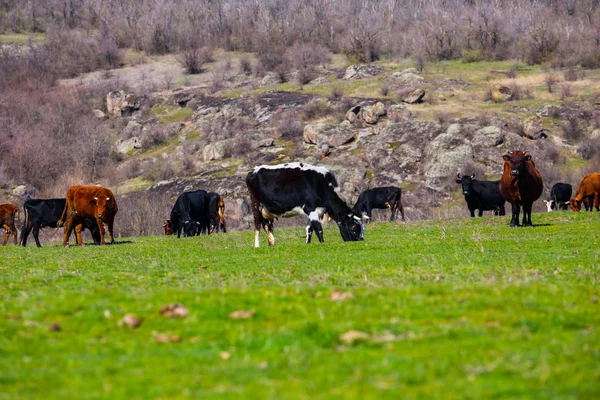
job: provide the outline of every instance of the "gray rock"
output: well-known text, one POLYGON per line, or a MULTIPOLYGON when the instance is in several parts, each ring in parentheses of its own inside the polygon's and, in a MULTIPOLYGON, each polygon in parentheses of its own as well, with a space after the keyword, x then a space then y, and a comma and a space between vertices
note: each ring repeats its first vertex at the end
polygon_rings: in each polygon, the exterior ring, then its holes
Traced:
POLYGON ((387 114, 390 120, 395 121, 406 118, 410 118, 412 115, 405 105, 401 104, 393 104, 395 105, 391 105, 387 111, 387 114))
POLYGON ((541 116, 536 116, 526 120, 523 125, 523 129, 525 134, 537 138, 544 130, 543 122, 541 116))
POLYGON ((310 83, 311 84, 318 85, 322 84, 326 84, 330 83, 330 81, 324 77, 317 77, 317 78, 312 80, 310 83))
POLYGON ((172 137, 176 135, 182 130, 185 125, 181 122, 170 123, 166 128, 166 134, 170 137, 172 137))
POLYGON ((374 76, 378 75, 384 72, 384 68, 380 66, 374 65, 352 65, 347 68, 344 76, 342 79, 346 80, 350 80, 370 78, 374 76))
POLYGON ((400 83, 406 85, 417 85, 425 83, 425 79, 415 73, 409 72, 396 72, 391 75, 391 78, 400 83))
POLYGON ((362 106, 358 105, 351 108, 351 109, 347 111, 345 116, 346 120, 352 123, 356 122, 358 119, 362 109, 362 106))
POLYGON ((131 92, 127 93, 122 90, 118 91, 113 91, 109 93, 106 98, 107 108, 108 114, 117 117, 131 115, 135 110, 139 110, 140 106, 140 100, 135 94, 131 92))
POLYGON ((276 85, 280 83, 280 80, 279 75, 273 72, 268 72, 263 78, 260 83, 260 86, 269 86, 276 85))
POLYGON ((225 147, 223 143, 219 142, 206 145, 203 150, 203 157, 204 161, 220 160, 225 157, 225 147))
POLYGON ((464 138, 451 134, 445 133, 439 135, 428 144, 424 153, 425 159, 425 165, 424 169, 428 185, 433 188, 441 188, 444 181, 456 171, 468 160, 473 159, 473 147, 464 138))
POLYGON ((341 146, 350 143, 356 139, 356 133, 346 127, 335 124, 307 124, 304 129, 303 136, 306 143, 316 145, 320 147, 323 144, 327 144, 333 147, 341 146))
POLYGON ((421 103, 425 95, 425 91, 419 88, 412 91, 403 98, 403 102, 410 104, 421 103))
POLYGON ((16 197, 23 197, 27 193, 27 189, 26 185, 17 185, 11 192, 11 194, 16 197))
POLYGON ((123 154, 127 154, 136 149, 142 148, 142 138, 135 136, 123 141, 118 141, 115 145, 115 150, 119 153, 123 154))
POLYGON ((102 120, 108 119, 108 116, 102 111, 98 109, 95 109, 91 112, 93 112, 93 114, 97 119, 102 120))
POLYGON ((496 126, 488 126, 478 130, 475 132, 471 141, 472 145, 479 148, 492 147, 499 145, 503 142, 503 134, 501 128, 496 126))
POLYGON ((134 137, 138 137, 142 135, 142 132, 144 127, 139 123, 135 121, 129 121, 125 128, 124 129, 121 135, 122 138, 127 139, 134 137))

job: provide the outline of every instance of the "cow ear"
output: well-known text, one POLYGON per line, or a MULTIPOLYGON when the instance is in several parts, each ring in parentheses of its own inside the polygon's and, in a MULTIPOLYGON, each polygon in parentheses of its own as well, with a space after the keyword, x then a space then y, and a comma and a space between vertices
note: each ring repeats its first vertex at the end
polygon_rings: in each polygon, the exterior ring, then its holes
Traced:
POLYGON ((471 179, 474 179, 475 178, 475 174, 474 173, 471 175, 471 179))
POLYGON ((531 160, 531 155, 526 155, 525 158, 526 162, 527 161, 531 160))
POLYGON ((504 155, 503 158, 505 161, 510 161, 511 159, 509 155, 504 155))

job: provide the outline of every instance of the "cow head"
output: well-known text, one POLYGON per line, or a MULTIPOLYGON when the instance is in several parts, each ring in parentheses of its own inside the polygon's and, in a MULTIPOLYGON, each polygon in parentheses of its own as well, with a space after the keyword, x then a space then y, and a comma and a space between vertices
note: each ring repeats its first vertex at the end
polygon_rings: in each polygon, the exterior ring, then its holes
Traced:
POLYGON ((547 210, 547 212, 551 212, 555 207, 555 201, 553 200, 544 200, 542 201, 546 204, 547 210))
POLYGON ((575 198, 573 199, 571 199, 568 203, 572 211, 579 212, 581 211, 581 205, 582 201, 575 198))
POLYGON ((463 195, 467 196, 470 194, 471 188, 472 183, 474 178, 474 173, 470 176, 463 176, 459 173, 457 177, 456 183, 458 183, 462 185, 462 189, 463 195))
POLYGON ((525 168, 526 163, 531 160, 531 155, 527 155, 526 152, 518 151, 514 151, 507 154, 503 156, 503 159, 510 164, 511 176, 518 176, 525 168))
POLYGON ((107 213, 111 211, 113 207, 113 202, 111 197, 93 197, 92 204, 96 205, 95 206, 95 210, 94 214, 95 218, 102 220, 106 217, 107 213))
POLYGON ((364 234, 364 219, 361 218, 351 213, 342 218, 339 222, 337 222, 341 235, 344 241, 359 241, 363 240, 364 234))
POLYGON ((170 219, 168 219, 163 225, 165 233, 165 235, 172 235, 173 233, 173 227, 170 219))

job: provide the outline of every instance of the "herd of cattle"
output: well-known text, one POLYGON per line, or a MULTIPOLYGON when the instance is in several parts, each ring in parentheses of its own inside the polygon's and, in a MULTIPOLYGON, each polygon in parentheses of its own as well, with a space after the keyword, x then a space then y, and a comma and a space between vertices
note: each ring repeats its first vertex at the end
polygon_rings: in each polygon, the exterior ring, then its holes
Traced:
MULTIPOLYGON (((322 222, 330 218, 336 222, 344 241, 363 240, 365 222, 371 219, 373 208, 391 210, 390 220, 394 221, 399 210, 403 221, 402 190, 393 186, 370 189, 361 193, 354 207, 350 208, 340 195, 339 186, 333 174, 325 168, 299 162, 257 167, 246 176, 246 183, 250 196, 254 221, 255 247, 259 247, 259 235, 261 228, 266 232, 268 245, 274 245, 273 223, 275 219, 303 214, 307 216, 306 243, 310 243, 313 232, 323 242, 322 222)), ((118 210, 114 195, 109 189, 98 186, 74 186, 69 188, 64 199, 26 199, 23 206, 24 218, 20 240, 21 246, 26 246, 29 234, 33 233, 36 244, 40 248, 39 231, 43 227, 64 228, 63 246, 68 247, 70 234, 75 231, 77 245, 83 245, 81 231, 88 228, 95 243, 105 245, 105 224, 112 244, 114 242, 113 229, 115 216, 118 210)), ((477 210, 480 217, 484 211, 493 211, 495 215, 505 215, 505 202, 512 203, 511 227, 518 226, 521 206, 523 210, 522 226, 531 226, 532 205, 543 193, 543 181, 530 155, 519 150, 504 155, 503 175, 499 181, 477 181, 474 176, 458 176, 457 181, 460 185, 472 218, 477 210)), ((224 200, 218 193, 198 190, 183 193, 178 197, 164 226, 165 235, 192 236, 222 231, 226 233, 225 208, 224 200)), ((556 209, 580 211, 582 204, 591 212, 593 207, 599 212, 600 173, 595 172, 583 178, 573 199, 571 184, 557 183, 552 187, 549 200, 544 200, 549 211, 556 209)), ((19 220, 20 207, 4 203, 0 208, 0 225, 5 231, 3 246, 7 243, 12 233, 18 245, 16 224, 19 220)))

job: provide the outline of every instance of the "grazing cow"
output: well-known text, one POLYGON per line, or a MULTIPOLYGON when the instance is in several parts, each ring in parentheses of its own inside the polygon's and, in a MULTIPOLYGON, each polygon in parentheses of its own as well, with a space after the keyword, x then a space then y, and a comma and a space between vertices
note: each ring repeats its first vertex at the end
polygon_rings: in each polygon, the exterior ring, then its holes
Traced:
POLYGON ((572 194, 572 187, 570 184, 562 183, 557 183, 552 187, 549 200, 542 200, 546 205, 548 213, 554 210, 567 210, 568 208, 569 200, 572 194))
POLYGON ((168 235, 173 235, 173 232, 171 228, 171 220, 169 219, 163 224, 164 232, 165 230, 165 235, 170 236, 168 235))
POLYGON ((365 220, 370 220, 372 216, 371 212, 373 208, 382 209, 390 208, 391 212, 390 221, 394 221, 399 210, 403 221, 405 220, 403 208, 401 201, 401 196, 402 192, 400 187, 387 186, 389 187, 382 187, 365 190, 360 195, 352 210, 355 215, 364 216, 365 220))
POLYGON ((577 192, 574 198, 569 201, 570 208, 574 211, 579 212, 581 209, 581 203, 585 202, 589 203, 589 209, 592 210, 592 206, 596 208, 597 211, 600 211, 599 203, 600 189, 600 173, 596 172, 585 176, 581 181, 577 192))
POLYGON ((14 244, 17 245, 18 244, 17 235, 17 230, 15 220, 20 223, 19 218, 20 211, 19 207, 12 204, 0 204, 0 228, 4 228, 5 232, 4 236, 3 245, 4 246, 6 245, 9 239, 11 234, 14 236, 14 244))
POLYGON ((104 232, 105 234, 104 222, 107 226, 111 245, 114 243, 113 229, 115 216, 118 211, 117 204, 113 194, 109 189, 98 186, 73 186, 67 190, 66 199, 66 203, 58 226, 64 225, 64 232, 63 247, 69 247, 68 240, 72 228, 75 228, 76 239, 78 244, 82 247, 83 243, 81 233, 85 219, 94 219, 98 227, 100 235, 100 245, 105 245, 104 232))
POLYGON ((217 193, 213 192, 208 192, 209 206, 209 217, 210 229, 209 233, 217 232, 218 233, 220 229, 226 234, 226 222, 224 217, 225 207, 224 201, 222 197, 217 193))
POLYGON ((279 165, 255 167, 246 177, 246 183, 250 193, 254 221, 255 247, 259 247, 259 235, 261 224, 266 233, 269 245, 274 245, 273 224, 274 219, 280 217, 289 217, 301 214, 307 215, 309 220, 306 230, 306 243, 310 243, 313 231, 323 243, 323 232, 320 220, 326 212, 337 224, 344 241, 352 241, 363 240, 364 225, 360 217, 356 216, 344 201, 338 196, 339 188, 336 180, 333 174, 325 168, 303 163, 294 162, 279 165))
POLYGON ((204 189, 182 193, 177 199, 173 207, 170 215, 169 226, 174 235, 176 232, 179 239, 182 232, 185 236, 194 236, 201 233, 210 233, 210 224, 208 211, 209 203, 208 194, 204 189))
MULTIPOLYGON (((66 199, 32 199, 28 197, 24 204, 24 221, 21 233, 21 246, 26 247, 29 234, 32 232, 36 243, 37 247, 42 247, 39 240, 39 233, 40 229, 46 227, 57 228, 66 204, 66 199)), ((100 243, 100 235, 96 221, 91 219, 85 219, 83 222, 83 228, 89 230, 96 245, 100 243)))
POLYGON ((523 206, 523 226, 532 226, 531 215, 533 202, 539 198, 543 190, 543 183, 542 178, 536 168, 531 156, 521 151, 513 151, 503 156, 504 162, 503 174, 500 183, 500 191, 504 199, 512 204, 512 218, 509 226, 514 227, 519 225, 519 216, 521 205, 523 206))
POLYGON ((495 215, 505 216, 505 201, 500 192, 499 185, 499 181, 481 181, 474 179, 474 173, 470 176, 462 176, 458 173, 456 183, 462 184, 462 191, 472 218, 475 217, 475 210, 478 209, 478 216, 482 217, 484 211, 493 211, 495 215))

